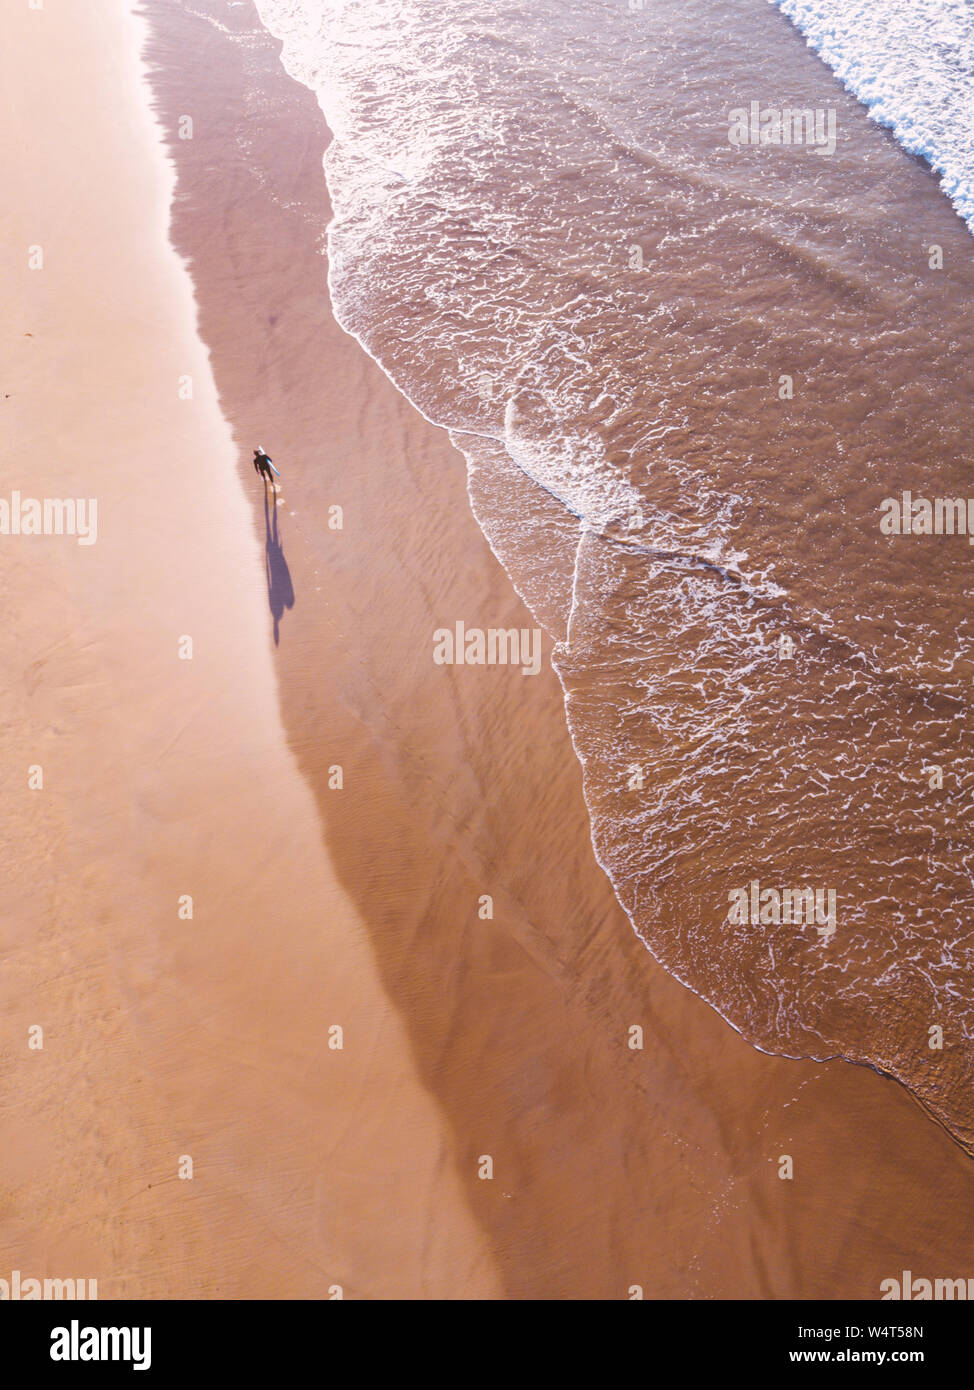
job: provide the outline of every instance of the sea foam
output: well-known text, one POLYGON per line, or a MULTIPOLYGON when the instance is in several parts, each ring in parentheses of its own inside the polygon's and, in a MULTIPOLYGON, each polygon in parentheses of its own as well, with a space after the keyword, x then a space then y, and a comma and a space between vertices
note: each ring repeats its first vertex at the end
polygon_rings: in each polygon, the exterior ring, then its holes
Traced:
POLYGON ((905 149, 926 159, 941 178, 942 190, 974 232, 974 7, 966 0, 833 0, 769 0, 795 23, 811 46, 869 111, 873 119, 890 130, 905 149))

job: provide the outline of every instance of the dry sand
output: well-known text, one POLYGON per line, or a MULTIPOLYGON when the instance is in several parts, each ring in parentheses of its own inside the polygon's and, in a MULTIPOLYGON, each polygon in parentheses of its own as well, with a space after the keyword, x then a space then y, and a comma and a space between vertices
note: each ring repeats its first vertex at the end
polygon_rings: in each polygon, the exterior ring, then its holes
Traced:
POLYGON ((172 235, 193 282, 166 243, 170 181, 138 80, 136 26, 119 0, 91 15, 51 2, 45 12, 10 9, 2 77, 24 138, 7 160, 7 273, 16 293, 4 380, 10 484, 38 496, 99 496, 99 543, 86 549, 65 538, 1 538, 7 613, 2 748, 7 891, 3 928, 0 1272, 94 1275, 104 1296, 323 1296, 338 1282, 348 1297, 625 1297, 635 1284, 649 1297, 878 1297, 880 1280, 901 1271, 966 1277, 974 1190, 971 1162, 897 1085, 861 1068, 765 1058, 659 969, 637 941, 592 856, 580 784, 552 671, 434 667, 431 632, 440 625, 532 626, 469 513, 462 460, 331 319, 320 240, 328 209, 319 163, 327 135, 312 96, 286 77, 250 6, 206 0, 221 26, 168 0, 150 0, 148 58, 154 101, 179 167, 172 235), (261 441, 284 472, 269 596, 261 570, 269 522, 248 454, 261 441), (27 246, 45 245, 45 270, 27 272, 27 246), (44 791, 27 791, 27 765, 44 765, 44 791), (31 1023, 45 1025, 44 1052, 26 1049, 31 1023), (328 1050, 330 1024, 345 1026, 345 1051, 328 1050), (194 894, 194 920, 178 920, 179 894, 194 894), (176 1179, 177 1158, 195 1159, 193 1182, 176 1179), (193 375, 193 402, 178 400, 178 377, 193 375), (793 1156, 794 1180, 777 1178, 779 1155, 793 1156), (193 661, 177 659, 180 635, 193 635, 193 661), (632 1024, 645 1030, 642 1051, 626 1047, 632 1024), (194 117, 194 139, 176 137, 183 114, 194 117), (332 505, 345 511, 340 533, 326 526, 332 505), (493 896, 493 920, 478 917, 480 895, 493 896))

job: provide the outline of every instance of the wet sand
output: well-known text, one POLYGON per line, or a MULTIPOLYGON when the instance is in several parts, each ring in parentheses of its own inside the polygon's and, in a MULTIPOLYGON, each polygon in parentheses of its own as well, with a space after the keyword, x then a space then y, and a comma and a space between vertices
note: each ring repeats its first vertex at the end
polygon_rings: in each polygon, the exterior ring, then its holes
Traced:
POLYGON ((330 315, 320 234, 328 215, 320 161, 327 135, 312 95, 286 77, 250 6, 206 0, 219 25, 168 0, 150 0, 145 58, 179 178, 171 234, 193 277, 203 349, 194 336, 189 281, 165 248, 165 187, 144 115, 118 123, 119 88, 137 100, 121 3, 110 19, 57 15, 58 38, 27 34, 4 74, 36 146, 7 210, 19 298, 9 370, 8 435, 37 495, 105 495, 98 545, 85 550, 55 538, 0 549, 9 604, 2 818, 13 871, 3 938, 5 1220, 0 1230, 0 1268, 95 1275, 104 1296, 324 1296, 338 1282, 348 1297, 626 1298, 635 1284, 650 1298, 878 1297, 880 1281, 903 1270, 966 1277, 974 1190, 972 1163, 896 1084, 862 1068, 763 1057, 656 965, 635 937, 594 857, 559 686, 547 660, 535 679, 508 668, 434 667, 431 634, 440 625, 534 626, 470 515, 462 458, 409 405, 330 315), (77 50, 113 57, 90 123, 64 142, 64 114, 82 101, 77 50), (260 441, 284 474, 276 528, 248 459, 260 441), (71 265, 49 255, 42 294, 22 269, 21 245, 70 240, 71 265), (48 1029, 43 1053, 27 1052, 22 1039, 35 1021, 48 1029), (45 764, 44 792, 24 791, 27 764, 45 764), (192 1184, 174 1178, 182 1153, 197 1158, 192 1184), (177 920, 175 901, 193 892, 194 921, 177 920), (178 401, 175 381, 194 375, 194 402, 178 401), (345 1051, 328 1050, 328 1027, 344 1024, 345 1051), (179 635, 194 635, 193 662, 177 661, 179 635), (794 1180, 777 1177, 780 1155, 793 1156, 794 1180), (194 139, 178 139, 179 117, 190 114, 194 139))

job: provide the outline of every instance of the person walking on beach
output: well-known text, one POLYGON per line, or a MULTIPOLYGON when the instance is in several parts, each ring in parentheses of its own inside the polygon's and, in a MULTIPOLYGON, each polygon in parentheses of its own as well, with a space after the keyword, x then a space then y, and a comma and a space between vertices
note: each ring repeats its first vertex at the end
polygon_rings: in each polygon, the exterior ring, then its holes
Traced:
POLYGON ((261 445, 254 450, 254 458, 253 460, 255 471, 273 486, 273 479, 272 472, 276 472, 270 458, 264 451, 261 445))

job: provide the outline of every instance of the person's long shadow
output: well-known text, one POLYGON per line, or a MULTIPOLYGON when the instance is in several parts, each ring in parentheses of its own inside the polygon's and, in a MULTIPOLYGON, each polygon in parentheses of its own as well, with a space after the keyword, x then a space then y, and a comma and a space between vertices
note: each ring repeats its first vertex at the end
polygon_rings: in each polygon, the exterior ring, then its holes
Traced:
POLYGON ((265 480, 264 493, 265 533, 265 562, 269 604, 274 623, 274 642, 278 646, 280 621, 285 610, 294 607, 295 598, 291 576, 284 554, 279 534, 276 494, 271 490, 274 506, 268 507, 268 487, 265 480))

